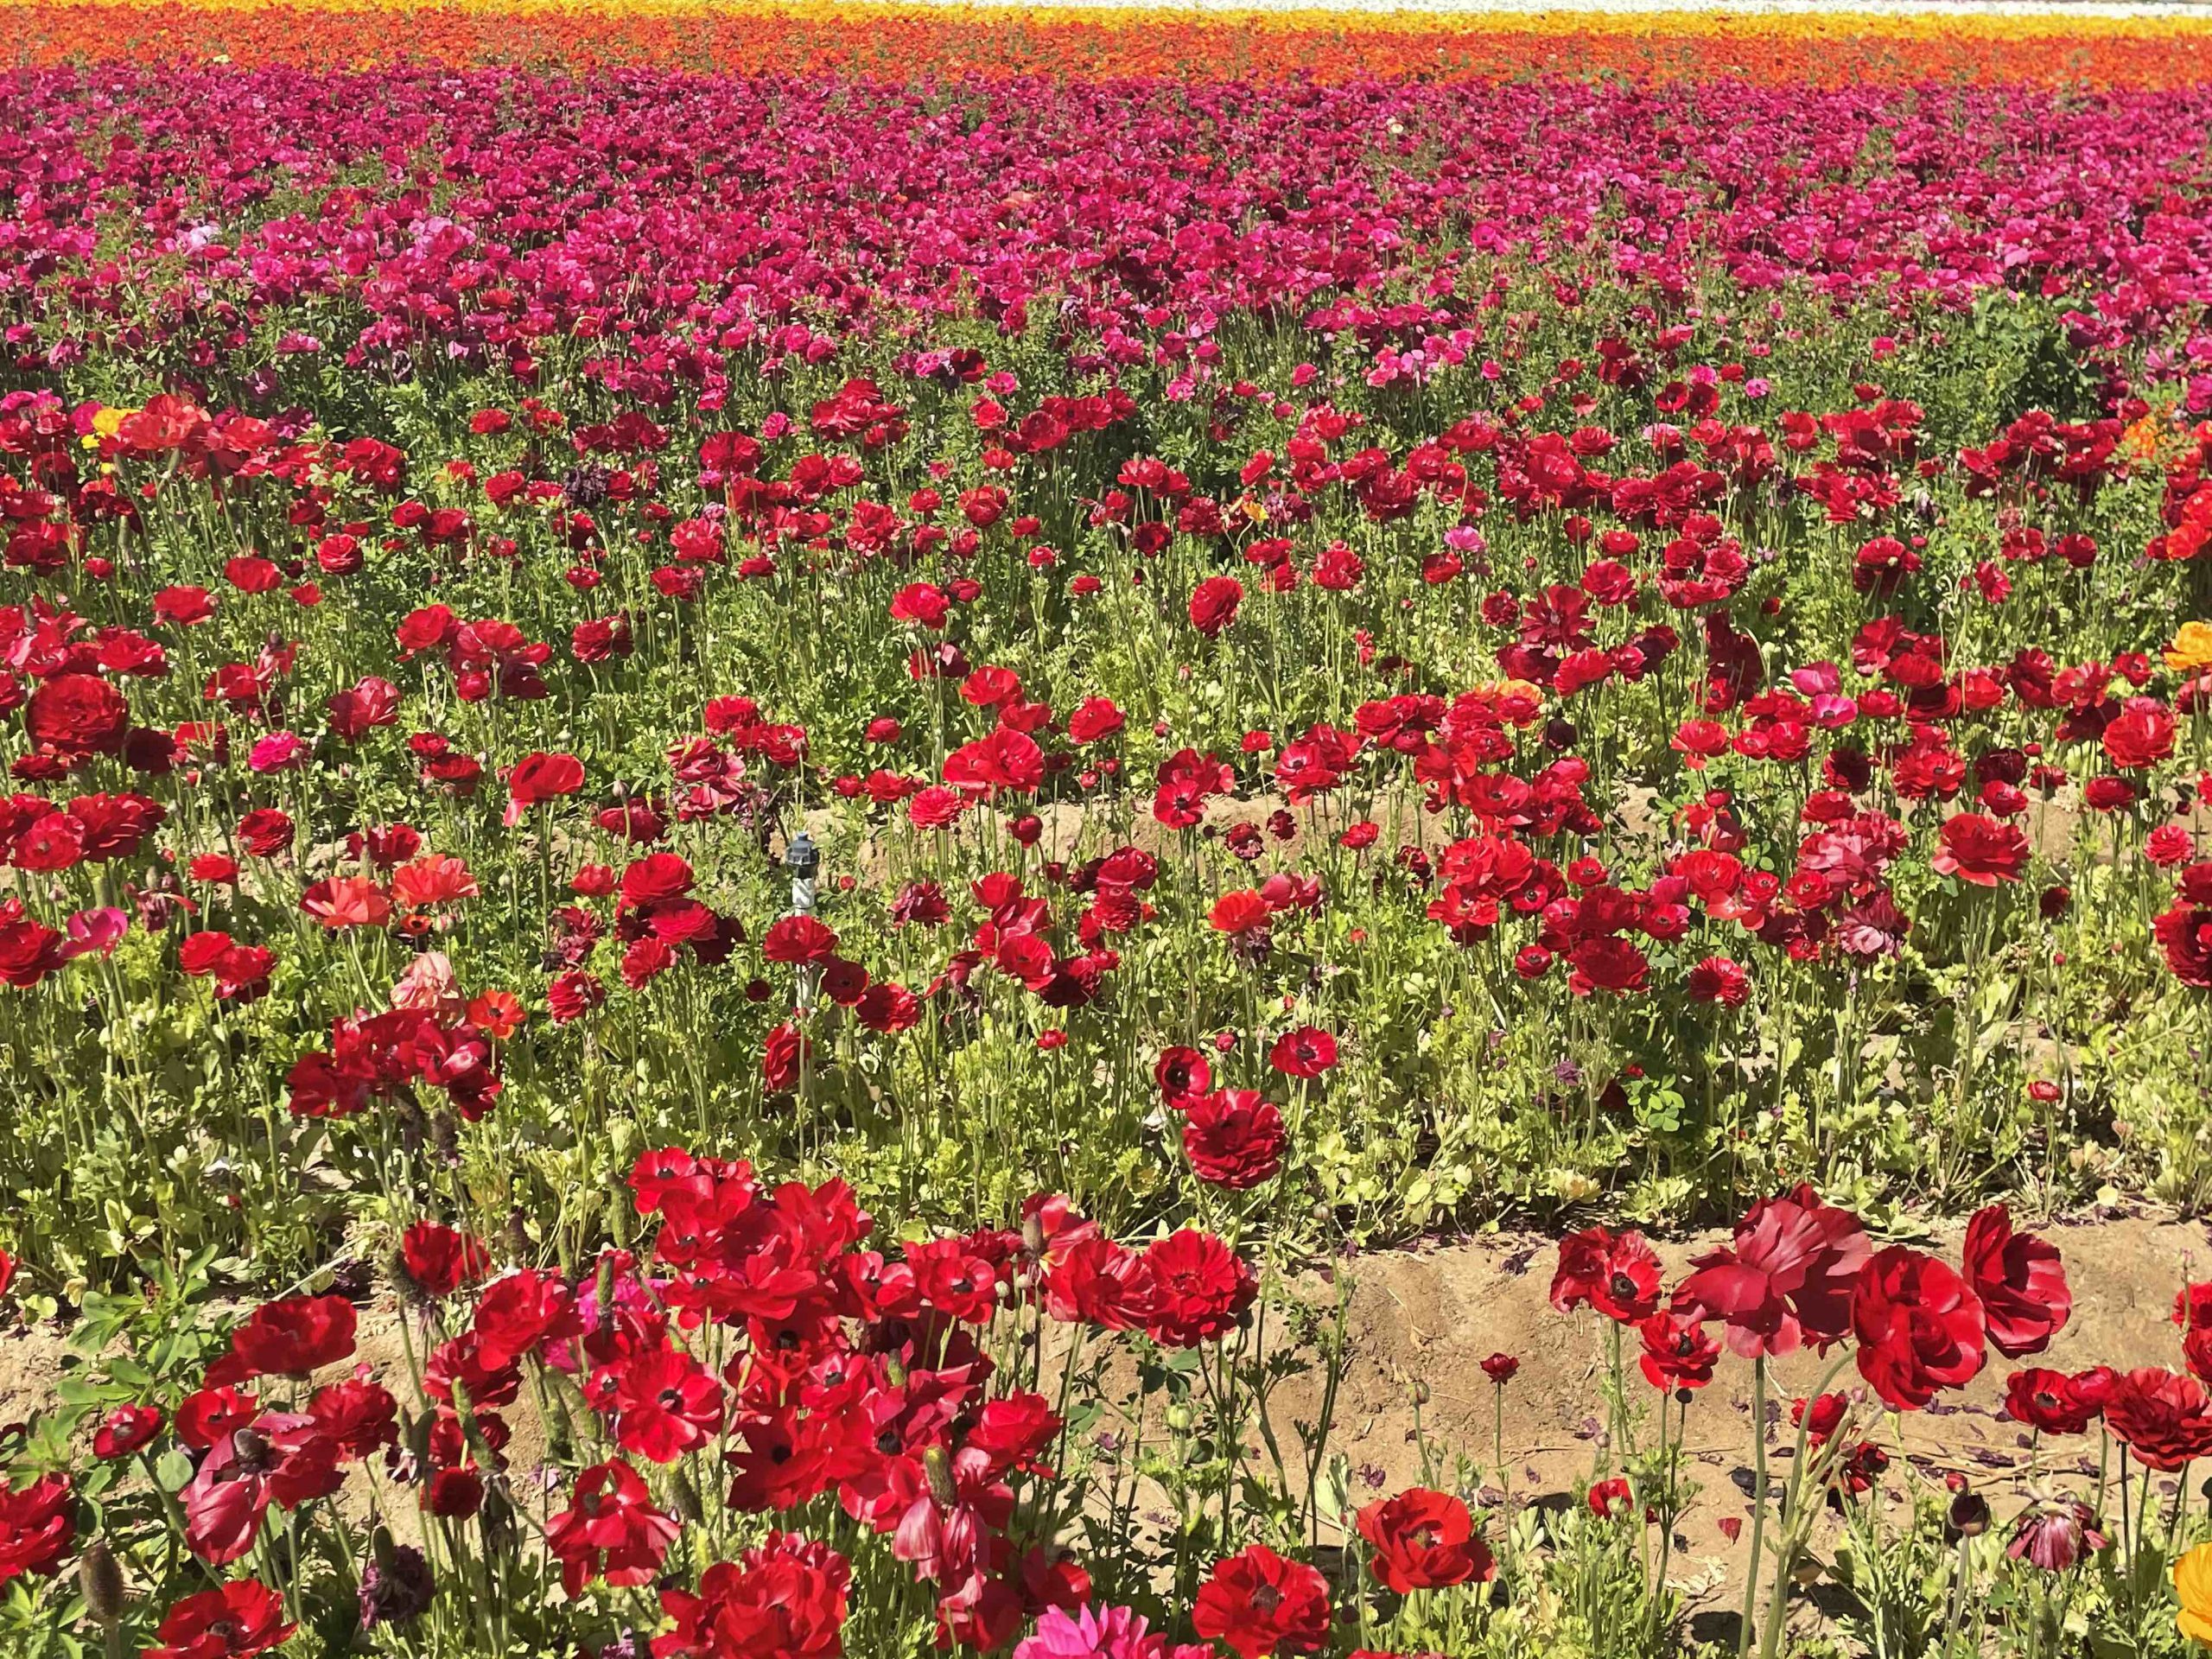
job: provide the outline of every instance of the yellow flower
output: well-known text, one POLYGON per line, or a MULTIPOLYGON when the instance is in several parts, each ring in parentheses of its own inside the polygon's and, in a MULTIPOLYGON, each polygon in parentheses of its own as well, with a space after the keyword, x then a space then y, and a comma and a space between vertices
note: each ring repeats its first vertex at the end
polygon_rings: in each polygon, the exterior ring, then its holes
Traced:
POLYGON ((2169 668, 2185 673, 2196 673, 2212 668, 2212 624, 2194 620, 2183 624, 2178 630, 2172 644, 2164 652, 2164 660, 2169 668))
POLYGON ((2212 1542, 2192 1548, 2173 1563, 2172 1576, 2175 1590, 2181 1606, 2177 1617, 2181 1635, 2201 1644, 2212 1648, 2212 1542))
POLYGON ((92 423, 93 433, 101 438, 111 438, 115 436, 122 423, 137 411, 133 409, 110 406, 102 408, 93 416, 92 423))

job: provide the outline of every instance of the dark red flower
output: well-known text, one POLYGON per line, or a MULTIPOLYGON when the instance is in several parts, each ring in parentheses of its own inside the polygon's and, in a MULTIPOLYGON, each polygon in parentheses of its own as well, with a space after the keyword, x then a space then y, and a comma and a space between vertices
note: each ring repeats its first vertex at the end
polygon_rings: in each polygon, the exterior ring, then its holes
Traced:
POLYGON ((2047 1434, 2082 1433, 2098 1414, 2083 1398, 2072 1378, 2066 1374, 2044 1369, 2029 1369, 2012 1372, 2006 1380, 2005 1408, 2013 1420, 2047 1434))
POLYGON ((1643 1348, 1638 1364, 1648 1381, 1660 1389, 1701 1389, 1712 1381, 1714 1367, 1722 1351, 1719 1344, 1706 1332, 1702 1320, 1676 1308, 1656 1312, 1641 1323, 1638 1328, 1643 1348))
POLYGON ((240 1382, 262 1375, 302 1376, 350 1356, 354 1350, 357 1313, 342 1295, 287 1298, 263 1305, 232 1332, 230 1352, 208 1370, 209 1386, 240 1382))
POLYGON ((1311 1079, 1318 1077, 1334 1067, 1338 1060, 1338 1042, 1332 1033, 1307 1025, 1289 1032, 1278 1039, 1270 1051, 1270 1062, 1275 1070, 1293 1078, 1311 1079))
POLYGON ((764 1543, 747 1552, 741 1562, 719 1562, 707 1569, 696 1594, 671 1588, 660 1592, 661 1604, 673 1627, 651 1643, 656 1659, 840 1659, 850 1574, 846 1560, 825 1544, 793 1535, 771 1533, 764 1543))
POLYGON ((2030 845, 2024 832, 2018 827, 1980 814, 1961 813, 1944 822, 1940 832, 1940 844, 1930 862, 1937 873, 1987 887, 2018 880, 2024 870, 2030 855, 2030 845))
POLYGON ((1244 1191, 1268 1180, 1281 1169, 1287 1139, 1280 1109, 1252 1090, 1224 1090, 1190 1100, 1182 1141, 1193 1171, 1202 1181, 1233 1191, 1244 1191))
POLYGON ((1154 1082, 1168 1104, 1182 1109, 1190 1102, 1211 1091, 1212 1076, 1210 1064, 1198 1050, 1185 1046, 1173 1046, 1162 1051, 1154 1067, 1154 1082))
POLYGON ((1857 1217, 1822 1202, 1808 1184, 1787 1195, 1758 1202, 1738 1225, 1731 1245, 1692 1260, 1696 1271, 1675 1292, 1675 1306, 1724 1321, 1729 1348, 1745 1357, 1787 1354, 1808 1341, 1823 1349, 1841 1338, 1851 1327, 1853 1293, 1872 1247, 1857 1217))
POLYGON ((2005 1205, 1997 1205, 1984 1208, 1970 1219, 1962 1247, 1963 1262, 1970 1282, 1983 1307, 1990 1344, 2004 1356, 2015 1358, 2043 1351, 2070 1317, 2071 1297, 2058 1249, 2039 1236, 2013 1232, 2005 1205))
POLYGON ((1411 1488, 1395 1497, 1362 1508, 1356 1519, 1359 1533, 1375 1550, 1369 1565, 1371 1573, 1391 1591, 1400 1594, 1490 1580, 1495 1573, 1495 1562, 1484 1541, 1474 1535, 1470 1511, 1459 1498, 1426 1488, 1411 1488))
POLYGON ((2212 1453, 2212 1406, 2202 1386, 2194 1377, 2155 1368, 2143 1368, 2117 1375, 2105 1408, 2105 1419, 2113 1433, 2129 1446, 2139 1462, 2164 1473, 2179 1471, 2190 1462, 2212 1453))
POLYGON ((426 1294, 437 1298, 446 1297, 464 1284, 480 1281, 490 1270, 490 1258, 484 1245, 470 1235, 439 1223, 423 1219, 409 1225, 402 1237, 401 1260, 408 1278, 426 1294))
POLYGON ((493 1282, 480 1299, 474 1319, 477 1363, 486 1371, 499 1371, 549 1341, 575 1334, 579 1326, 571 1288, 556 1277, 524 1268, 493 1282))
POLYGON ((66 1477, 51 1473, 20 1488, 12 1488, 0 1479, 0 1587, 25 1573, 50 1577, 59 1571, 76 1537, 75 1497, 66 1477))
POLYGON ((149 1443, 164 1424, 163 1413, 156 1407, 140 1404, 123 1404, 110 1411, 94 1434, 93 1449, 96 1456, 105 1460, 127 1456, 149 1443))
POLYGON ((1940 1260, 1905 1247, 1891 1247, 1872 1256, 1861 1271, 1852 1308, 1859 1368, 1863 1376, 1894 1410, 1925 1408, 1942 1388, 1961 1386, 1978 1374, 1986 1360, 1982 1306, 1966 1281, 1940 1260))
POLYGON ((122 749, 130 730, 129 705, 121 693, 98 675, 67 671, 43 681, 31 695, 24 710, 25 732, 35 746, 71 760, 92 754, 114 754, 122 749))
POLYGON ((1244 594, 1243 585, 1234 577, 1218 575, 1198 582, 1187 605, 1192 625, 1208 638, 1217 637, 1233 623, 1244 594))

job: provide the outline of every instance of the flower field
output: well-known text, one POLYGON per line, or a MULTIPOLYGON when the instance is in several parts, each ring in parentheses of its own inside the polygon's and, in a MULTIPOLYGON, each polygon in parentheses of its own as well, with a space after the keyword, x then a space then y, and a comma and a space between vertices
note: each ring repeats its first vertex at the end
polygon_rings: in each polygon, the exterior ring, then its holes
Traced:
POLYGON ((2212 1281, 2141 1283, 2136 1328, 2088 1353, 2060 1218, 2212 1208, 2212 24, 2096 16, 1209 15, 804 7, 5 3, 14 56, 0 83, 0 1323, 42 1354, 0 1440, 0 1655, 606 1659, 1785 1654, 2172 1656, 2212 1636, 2212 1281), (1393 1376, 1396 1474, 1349 1455, 1375 1334, 1353 1288, 1385 1251, 1472 1231, 1517 1236, 1580 1371, 1518 1353, 1393 1376), (2004 1456, 1952 1459, 1929 1425, 1969 1410, 2003 1426, 2004 1456), (1573 1478, 1535 1479, 1529 1395, 1576 1440, 1573 1478))

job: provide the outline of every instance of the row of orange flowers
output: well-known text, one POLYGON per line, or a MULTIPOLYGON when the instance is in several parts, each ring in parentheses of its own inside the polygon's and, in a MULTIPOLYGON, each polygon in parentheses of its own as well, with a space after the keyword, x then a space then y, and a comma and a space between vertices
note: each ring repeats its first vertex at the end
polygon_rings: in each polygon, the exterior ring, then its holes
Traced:
POLYGON ((1728 74, 1766 84, 1968 80, 2152 88, 2200 84, 2212 71, 2212 28, 2192 19, 1942 15, 1505 12, 1452 16, 1427 13, 1192 13, 1141 10, 724 4, 708 0, 652 0, 627 4, 467 0, 223 0, 186 5, 168 0, 0 0, 16 63, 46 65, 78 60, 210 60, 332 69, 417 62, 588 67, 628 64, 720 71, 845 73, 904 80, 917 73, 1086 77, 1487 79, 1548 73, 1623 76, 1649 82, 1728 74), (394 10, 408 13, 404 32, 391 28, 394 10))

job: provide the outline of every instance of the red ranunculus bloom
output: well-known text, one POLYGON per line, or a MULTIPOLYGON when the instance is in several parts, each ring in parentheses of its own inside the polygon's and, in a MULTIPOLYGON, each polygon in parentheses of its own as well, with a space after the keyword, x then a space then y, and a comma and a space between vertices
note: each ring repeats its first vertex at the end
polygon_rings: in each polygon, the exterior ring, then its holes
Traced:
POLYGON ((0 1587, 24 1573, 49 1576, 59 1571, 75 1539, 75 1498, 67 1478, 51 1473, 17 1490, 0 1480, 0 1587))
POLYGON ((1661 1389, 1701 1389, 1712 1382, 1714 1367, 1722 1351, 1719 1344, 1706 1332, 1702 1320, 1679 1310, 1669 1309, 1655 1313, 1638 1325, 1643 1349, 1638 1365, 1649 1383, 1661 1389))
POLYGON ((2144 1368, 2117 1375, 2105 1408, 2105 1419, 2113 1435, 2129 1446, 2138 1461, 2153 1470, 2171 1473, 2212 1452, 2212 1406, 2202 1386, 2194 1377, 2155 1368, 2144 1368))
POLYGON ((1457 1497, 1428 1489, 1412 1488, 1389 1500, 1371 1504, 1357 1512, 1357 1531, 1375 1550, 1370 1563, 1371 1573, 1395 1593, 1446 1587, 1493 1577, 1496 1565, 1485 1543, 1474 1535, 1468 1507, 1457 1497))
POLYGON ((1212 1075, 1210 1064, 1198 1051, 1186 1046, 1173 1046, 1162 1051, 1154 1067, 1154 1081, 1168 1104, 1179 1108, 1212 1090, 1212 1075))
POLYGON ((1210 1580, 1199 1589, 1192 1610, 1193 1629, 1203 1637, 1224 1643, 1242 1659, 1266 1659, 1267 1655, 1316 1653, 1327 1643, 1332 1615, 1325 1579, 1312 1567, 1286 1560, 1265 1546, 1255 1545, 1216 1564, 1210 1580))
POLYGON ((1981 814, 1961 813, 1944 822, 1940 832, 1940 844, 1930 862, 1937 873, 1987 887, 2018 880, 2024 870, 2030 855, 2030 845, 2022 830, 1981 814))
POLYGON ((35 745, 65 759, 118 753, 122 748, 130 729, 129 707, 123 695, 105 680, 89 673, 64 672, 44 681, 30 696, 23 715, 26 734, 35 745))
POLYGON ((1275 1070, 1293 1078, 1313 1079, 1334 1068, 1338 1060, 1338 1040, 1329 1033, 1307 1025, 1287 1033, 1277 1039, 1270 1052, 1270 1062, 1275 1070))
POLYGON ((445 1298, 465 1283, 479 1282, 490 1270, 490 1258, 484 1245, 468 1234, 431 1220, 420 1220, 410 1225, 402 1236, 401 1260, 408 1277, 427 1295, 445 1298))
POLYGON ((2041 1368, 2014 1371, 2006 1378, 2005 1410, 2015 1421, 2046 1434, 2072 1434, 2082 1433, 2097 1414, 2069 1375, 2041 1368))
POLYGON ((1199 582, 1190 598, 1188 612, 1192 624, 1208 638, 1217 637, 1233 623, 1245 591, 1236 577, 1217 575, 1199 582))
POLYGON ((1808 1341, 1823 1348, 1841 1338, 1851 1327, 1853 1294, 1859 1271, 1872 1249, 1857 1217, 1823 1203, 1808 1185, 1755 1205, 1738 1225, 1731 1245, 1693 1260, 1694 1273, 1676 1291, 1675 1306, 1724 1322, 1729 1348, 1744 1357, 1787 1354, 1808 1341))
POLYGON ((511 827, 520 823, 529 810, 543 802, 575 794, 585 783, 584 767, 575 756, 563 753, 534 752, 520 759, 508 775, 509 804, 502 821, 511 827))
POLYGON ((1963 1245, 1963 1262, 1971 1284, 1983 1307, 1990 1344, 2006 1357, 2015 1358, 2043 1351, 2070 1318, 2071 1297, 2058 1249, 2037 1236, 2013 1232, 2005 1205, 1986 1206, 1970 1219, 1963 1245))
POLYGON ((1217 1339, 1232 1328, 1257 1295, 1257 1284, 1249 1267, 1214 1235, 1186 1228, 1150 1246, 1145 1252, 1153 1295, 1146 1328, 1154 1339, 1166 1346, 1190 1347, 1217 1339))
POLYGON ((741 1562, 719 1562, 707 1569, 696 1594, 671 1588, 661 1591, 661 1604, 673 1627, 652 1643, 653 1659, 840 1659, 850 1574, 846 1560, 824 1543, 772 1532, 763 1544, 747 1552, 741 1562))
POLYGON ((185 1598, 171 1607, 157 1630, 157 1644, 143 1650, 140 1659, 245 1659, 280 1645, 289 1637, 296 1627, 284 1619, 282 1598, 258 1580, 245 1578, 185 1598))
POLYGON ((263 1305, 232 1332, 230 1352, 208 1370, 207 1381, 212 1386, 238 1382, 262 1375, 304 1376, 353 1353, 357 1319, 356 1309, 341 1295, 289 1298, 263 1305))
POLYGON ((570 1506, 550 1518, 546 1528, 546 1547, 562 1564, 563 1586, 570 1598, 579 1595, 587 1584, 601 1577, 611 1586, 626 1588, 652 1581, 669 1548, 681 1530, 675 1518, 653 1506, 646 1484, 627 1463, 617 1459, 586 1469, 577 1477, 570 1506))
POLYGON ((105 1460, 128 1456, 150 1442, 164 1424, 163 1414, 157 1407, 141 1404, 123 1404, 110 1411, 94 1434, 93 1449, 96 1456, 105 1460))
POLYGON ((475 1313, 473 1327, 476 1340, 476 1361, 486 1371, 499 1371, 546 1342, 575 1334, 579 1324, 571 1288, 555 1276, 524 1268, 496 1281, 485 1291, 475 1313))
POLYGON ((2120 714, 2102 731, 2101 742, 2105 753, 2114 766, 2132 770, 2151 767, 2173 753, 2177 724, 2172 710, 2152 697, 2130 697, 2120 714))
POLYGON ((1863 1268, 1853 1303, 1853 1321, 1858 1340, 1857 1360, 1861 1374, 1886 1403, 1898 1411, 1923 1408, 1944 1388, 1961 1386, 1978 1374, 1986 1360, 1982 1307, 1966 1280, 1937 1259, 1904 1247, 1891 1247, 1875 1255, 1863 1268))
POLYGON ((721 1428, 723 1419, 723 1390, 716 1378, 685 1353, 672 1348, 660 1348, 636 1354, 617 1366, 613 1377, 616 1440, 624 1450, 664 1465, 702 1446, 721 1428))
POLYGON ((1190 1100, 1182 1140, 1194 1173, 1205 1182, 1233 1191, 1247 1190, 1268 1179, 1281 1170, 1287 1139, 1280 1109, 1252 1090, 1224 1090, 1190 1100))
POLYGON ((1610 1319, 1624 1325, 1641 1323, 1657 1309, 1661 1289, 1661 1264, 1656 1253, 1640 1231, 1630 1230, 1616 1236, 1599 1225, 1564 1237, 1549 1297, 1553 1306, 1563 1313, 1587 1303, 1610 1319))

